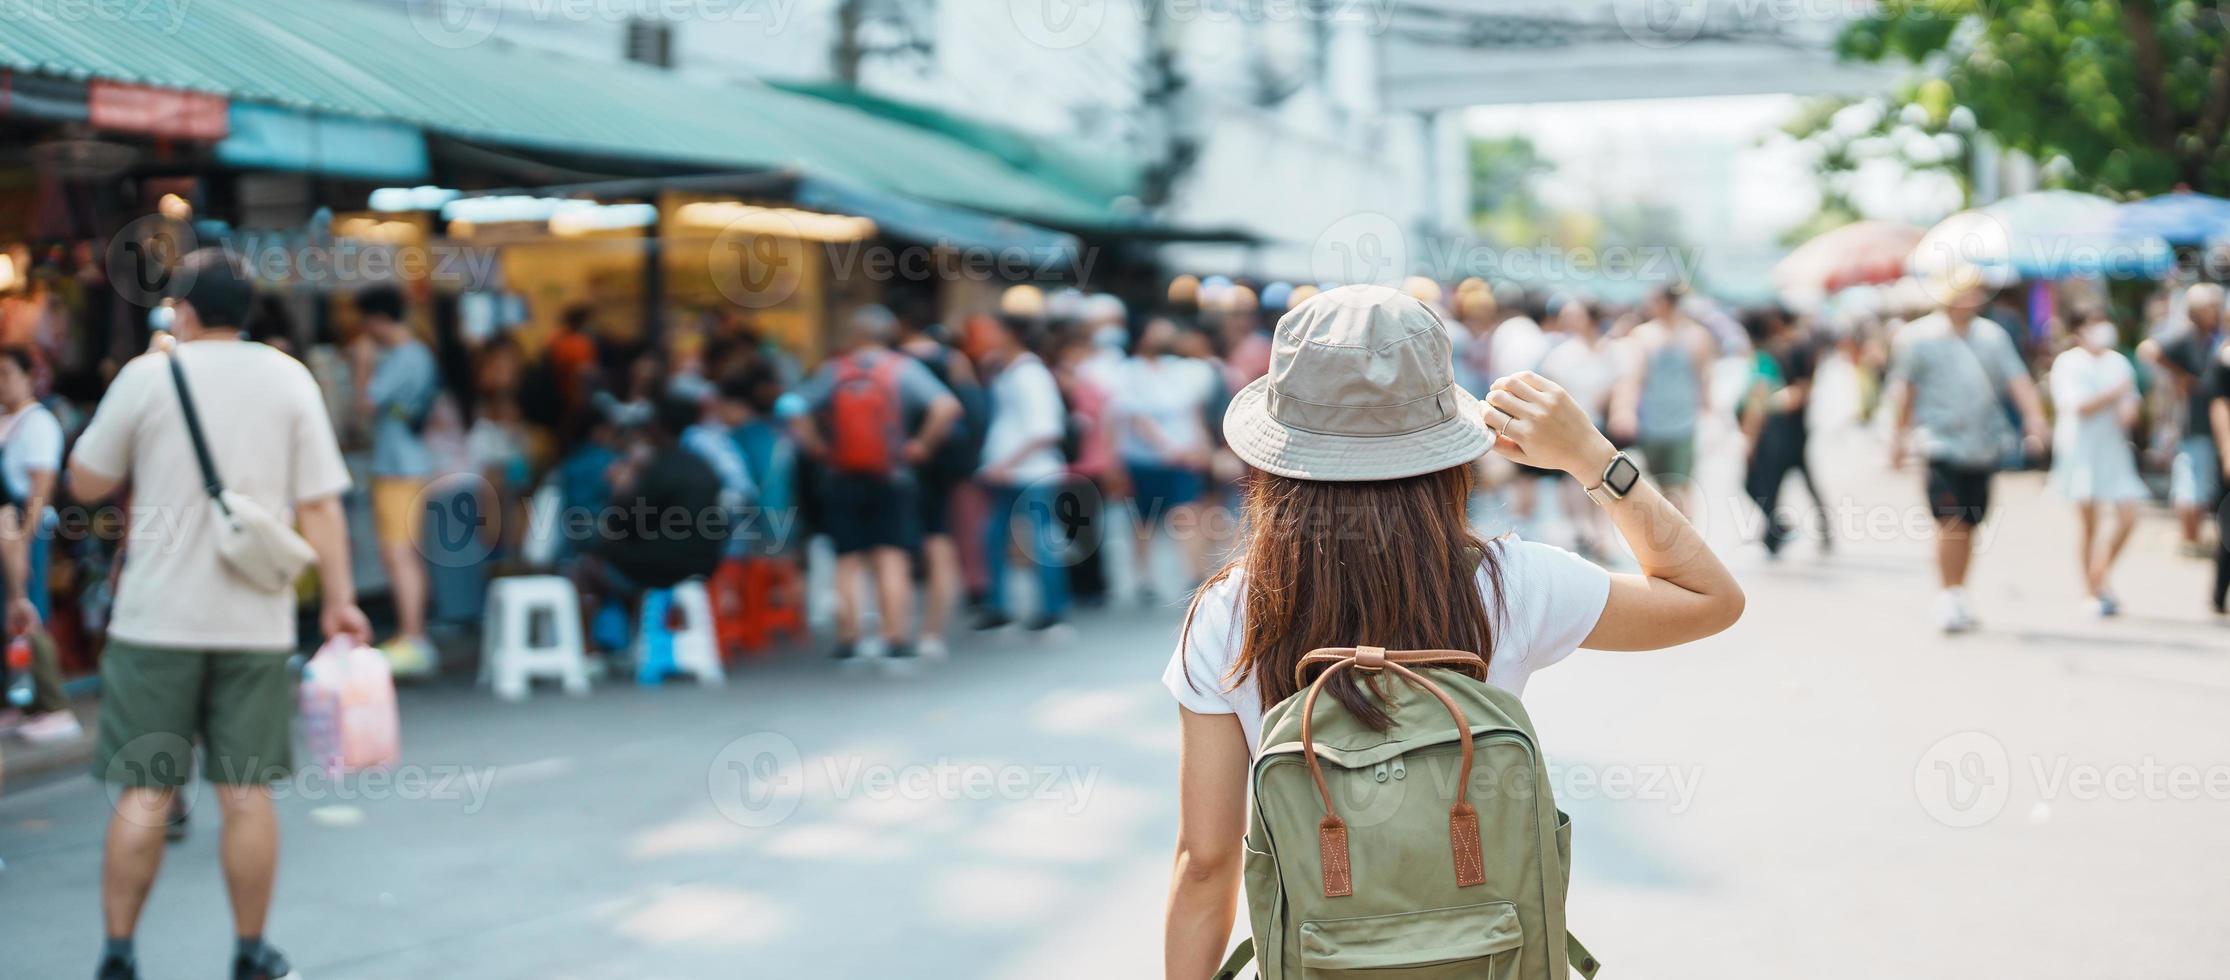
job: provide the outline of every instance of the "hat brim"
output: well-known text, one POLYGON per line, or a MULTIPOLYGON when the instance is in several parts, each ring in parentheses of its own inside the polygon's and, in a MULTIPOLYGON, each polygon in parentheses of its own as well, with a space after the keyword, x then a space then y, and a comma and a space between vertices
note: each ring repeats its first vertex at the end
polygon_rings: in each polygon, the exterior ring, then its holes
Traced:
POLYGON ((1469 463, 1490 452, 1496 440, 1483 421, 1480 401, 1459 387, 1454 388, 1459 408, 1453 417, 1423 429, 1397 435, 1365 436, 1327 434, 1288 426, 1274 418, 1267 409, 1268 376, 1250 382, 1231 400, 1224 418, 1225 438, 1236 455, 1255 468, 1290 478, 1334 482, 1355 482, 1402 479, 1469 463))

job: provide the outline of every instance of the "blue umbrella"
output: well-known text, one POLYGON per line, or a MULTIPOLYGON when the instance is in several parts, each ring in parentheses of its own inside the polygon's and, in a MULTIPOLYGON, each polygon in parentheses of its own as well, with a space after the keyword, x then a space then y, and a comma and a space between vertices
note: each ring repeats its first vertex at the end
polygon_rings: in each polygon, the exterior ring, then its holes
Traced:
POLYGON ((2118 231, 2135 235, 2156 236, 2176 245, 2204 245, 2230 237, 2230 200, 2187 191, 2180 191, 2120 205, 2116 213, 2118 231))

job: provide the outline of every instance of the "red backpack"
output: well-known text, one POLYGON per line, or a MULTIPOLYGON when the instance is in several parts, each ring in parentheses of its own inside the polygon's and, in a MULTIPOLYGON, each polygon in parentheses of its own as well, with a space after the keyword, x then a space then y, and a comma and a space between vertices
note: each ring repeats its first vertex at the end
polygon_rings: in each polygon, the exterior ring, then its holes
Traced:
POLYGON ((840 358, 835 365, 835 382, 829 405, 831 440, 829 464, 836 471, 849 474, 887 477, 895 470, 899 445, 903 438, 899 384, 897 373, 903 363, 898 355, 884 355, 865 368, 853 357, 840 358))

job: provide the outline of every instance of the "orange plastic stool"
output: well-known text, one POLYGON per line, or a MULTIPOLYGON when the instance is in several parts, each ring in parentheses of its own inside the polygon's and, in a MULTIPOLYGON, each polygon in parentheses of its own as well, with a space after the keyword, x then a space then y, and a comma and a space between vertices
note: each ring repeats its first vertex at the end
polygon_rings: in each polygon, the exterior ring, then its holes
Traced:
POLYGON ((806 628, 798 569, 787 560, 776 558, 742 558, 723 561, 708 584, 712 602, 716 637, 724 653, 763 652, 778 634, 802 634, 806 628))

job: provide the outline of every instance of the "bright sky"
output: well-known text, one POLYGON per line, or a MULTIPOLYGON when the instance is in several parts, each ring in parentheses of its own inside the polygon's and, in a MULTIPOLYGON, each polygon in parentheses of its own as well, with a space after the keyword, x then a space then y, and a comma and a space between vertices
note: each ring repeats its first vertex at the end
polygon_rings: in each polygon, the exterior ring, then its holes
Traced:
POLYGON ((1538 183, 1542 197, 1554 208, 1591 212, 1612 201, 1654 200, 1677 209, 1687 233, 1703 244, 1768 243, 1817 208, 1816 178, 1802 151, 1785 140, 1769 140, 1801 104, 1795 96, 1753 96, 1475 107, 1466 113, 1467 131, 1480 136, 1527 135, 1557 168, 1538 183))

